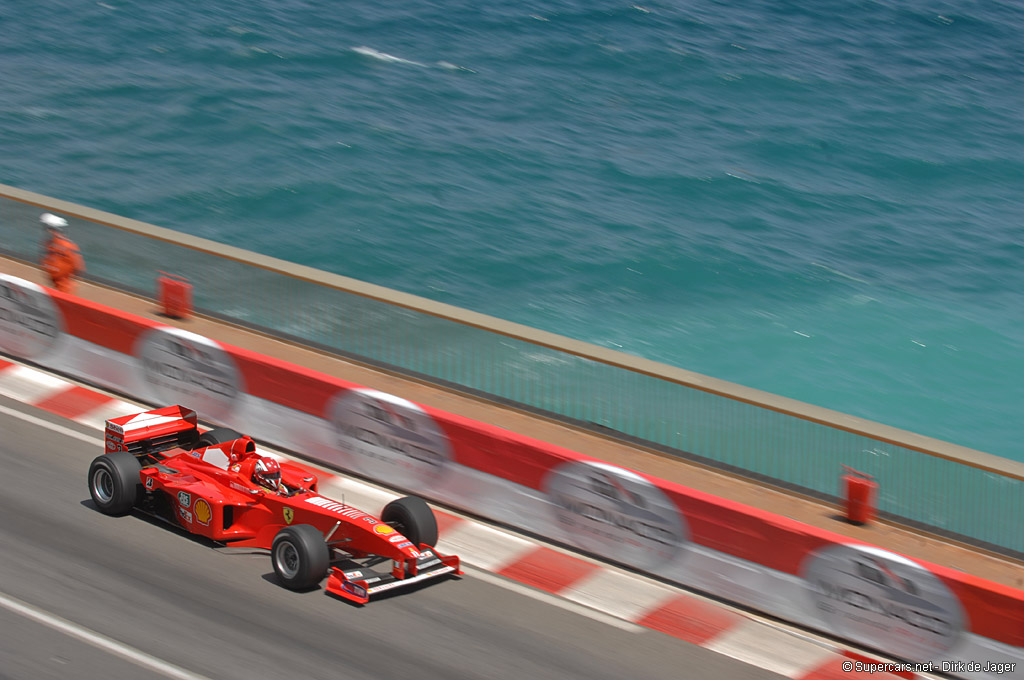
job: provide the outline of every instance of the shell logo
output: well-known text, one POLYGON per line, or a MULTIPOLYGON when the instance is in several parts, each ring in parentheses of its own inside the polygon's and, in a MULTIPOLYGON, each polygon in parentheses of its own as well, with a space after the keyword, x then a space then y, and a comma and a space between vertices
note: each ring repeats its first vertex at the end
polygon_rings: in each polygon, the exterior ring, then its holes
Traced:
POLYGON ((386 535, 394 532, 395 530, 391 527, 386 524, 381 523, 374 526, 374 531, 379 534, 386 535))
POLYGON ((207 501, 201 498, 196 501, 193 510, 197 521, 204 526, 208 526, 212 518, 212 511, 207 501))

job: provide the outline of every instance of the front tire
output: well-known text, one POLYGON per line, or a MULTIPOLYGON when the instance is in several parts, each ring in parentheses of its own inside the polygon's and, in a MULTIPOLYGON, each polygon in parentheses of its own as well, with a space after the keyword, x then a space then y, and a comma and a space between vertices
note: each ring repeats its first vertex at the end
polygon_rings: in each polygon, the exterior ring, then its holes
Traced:
POLYGON ((271 557, 275 573, 283 586, 292 590, 303 590, 318 585, 326 575, 330 564, 330 551, 321 533, 312 525, 295 525, 281 529, 272 542, 271 557))
POLYGON ((381 514, 381 520, 396 529, 417 546, 424 544, 432 547, 436 545, 438 538, 438 529, 435 515, 426 502, 418 497, 410 496, 397 499, 387 504, 381 514))
POLYGON ((102 455, 93 460, 90 466, 88 475, 90 494, 95 505, 102 513, 113 516, 121 516, 129 512, 136 503, 141 493, 140 464, 133 454, 126 452, 116 452, 106 455, 102 455))

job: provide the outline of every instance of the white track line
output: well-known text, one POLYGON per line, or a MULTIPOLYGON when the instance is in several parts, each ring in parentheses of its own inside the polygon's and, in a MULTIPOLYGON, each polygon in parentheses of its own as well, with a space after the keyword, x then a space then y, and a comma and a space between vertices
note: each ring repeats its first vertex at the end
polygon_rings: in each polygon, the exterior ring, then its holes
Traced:
POLYGON ((783 631, 763 625, 753 620, 747 619, 703 644, 705 648, 761 668, 792 678, 800 678, 836 655, 834 652, 817 646, 783 631))
MULTIPOLYGON (((31 423, 38 426, 58 432, 72 438, 95 445, 101 442, 101 438, 95 434, 91 435, 85 434, 77 431, 19 411, 0 405, 0 412, 5 414, 31 423)), ((98 449, 97 456, 103 450, 98 449)))
POLYGON ((205 676, 196 674, 79 625, 2 593, 0 593, 0 606, 93 646, 124 659, 139 666, 177 680, 211 680, 205 676))
POLYGON ((629 621, 637 621, 644 615, 677 595, 677 591, 654 582, 636 578, 630 575, 607 568, 602 568, 558 592, 560 596, 586 606, 629 621))
POLYGON ((439 551, 446 554, 455 554, 479 568, 489 571, 498 571, 516 561, 524 555, 536 550, 538 546, 534 543, 475 522, 462 522, 447 530, 436 546, 439 551))
POLYGON ((0 394, 26 403, 37 403, 51 396, 69 390, 73 385, 62 379, 29 367, 20 365, 16 365, 0 372, 0 394))
POLYGON ((138 409, 137 405, 117 399, 99 405, 85 413, 84 413, 72 419, 83 425, 97 429, 105 429, 105 422, 109 419, 120 417, 129 414, 138 409))
POLYGON ((633 633, 649 631, 649 629, 639 625, 599 611, 571 602, 560 597, 531 587, 471 566, 465 565, 463 571, 475 578, 532 598, 551 605, 633 633))

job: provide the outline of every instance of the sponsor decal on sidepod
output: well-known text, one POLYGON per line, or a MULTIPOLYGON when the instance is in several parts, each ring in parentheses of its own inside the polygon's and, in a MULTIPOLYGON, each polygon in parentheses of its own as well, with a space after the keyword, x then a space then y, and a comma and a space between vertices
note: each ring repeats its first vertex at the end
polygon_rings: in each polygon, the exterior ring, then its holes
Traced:
POLYGON ((215 342, 203 336, 172 327, 157 327, 143 335, 135 349, 144 381, 150 386, 159 401, 167 403, 186 403, 215 420, 230 414, 241 391, 241 379, 239 370, 231 356, 215 342))
POLYGON ((201 524, 205 526, 208 526, 212 518, 212 510, 209 505, 208 502, 201 498, 196 500, 193 510, 194 510, 196 520, 201 524))
POLYGON ((41 356, 55 344, 62 331, 63 323, 59 310, 46 290, 36 284, 5 274, 0 274, 0 349, 17 357, 30 359, 41 356))
POLYGON ((351 456, 350 462, 358 471, 371 477, 389 480, 398 486, 413 489, 436 483, 452 459, 451 445, 437 422, 420 407, 412 402, 371 389, 360 388, 341 391, 328 406, 328 418, 333 425, 337 449, 351 456))
POLYGON ((672 501, 655 486, 632 471, 601 462, 570 462, 553 469, 545 480, 545 490, 568 541, 585 550, 639 568, 651 568, 672 560, 689 539, 689 533, 682 515, 672 501))
POLYGON ((810 555, 804 563, 802 573, 816 610, 832 631, 839 635, 882 650, 901 658, 917 661, 933 660, 956 644, 964 628, 963 606, 949 588, 932 572, 905 557, 875 547, 849 544, 828 546, 810 555))

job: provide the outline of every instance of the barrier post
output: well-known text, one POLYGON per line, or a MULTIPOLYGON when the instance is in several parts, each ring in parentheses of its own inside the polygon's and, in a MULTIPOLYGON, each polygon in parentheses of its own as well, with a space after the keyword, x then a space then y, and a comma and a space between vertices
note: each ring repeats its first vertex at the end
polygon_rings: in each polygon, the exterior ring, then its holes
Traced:
POLYGON ((160 271, 161 275, 158 279, 158 288, 163 314, 171 318, 186 319, 190 316, 192 309, 192 286, 185 277, 160 271))
POLYGON ((842 477, 844 487, 845 509, 846 520, 854 524, 863 525, 873 520, 875 516, 878 483, 874 481, 871 475, 853 469, 846 465, 842 465, 846 473, 842 477))

